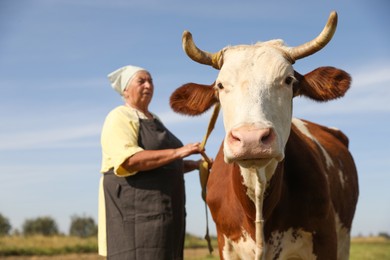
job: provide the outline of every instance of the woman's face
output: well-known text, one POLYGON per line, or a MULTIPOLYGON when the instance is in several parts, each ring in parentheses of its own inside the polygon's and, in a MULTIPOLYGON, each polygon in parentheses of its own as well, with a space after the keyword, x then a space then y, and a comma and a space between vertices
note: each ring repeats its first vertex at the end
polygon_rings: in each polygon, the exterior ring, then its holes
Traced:
POLYGON ((123 93, 123 95, 127 103, 134 106, 139 107, 147 107, 151 101, 153 96, 154 87, 152 78, 148 71, 139 71, 132 79, 128 84, 126 88, 123 93))

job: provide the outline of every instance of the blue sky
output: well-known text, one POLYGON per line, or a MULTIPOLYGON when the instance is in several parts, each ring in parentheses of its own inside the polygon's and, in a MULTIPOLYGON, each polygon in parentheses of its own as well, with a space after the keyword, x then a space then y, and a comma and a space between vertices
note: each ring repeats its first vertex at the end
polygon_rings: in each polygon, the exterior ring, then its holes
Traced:
MULTIPOLYGON (((322 104, 303 99, 294 100, 294 116, 342 129, 349 137, 351 149, 359 171, 360 196, 353 228, 353 235, 367 235, 390 231, 390 162, 389 158, 390 108, 390 34, 387 26, 390 22, 388 1, 298 1, 216 1, 172 1, 145 0, 141 1, 109 0, 0 0, 0 213, 9 218, 13 227, 20 229, 25 219, 48 215, 56 220, 62 232, 68 233, 71 215, 89 215, 97 219, 97 197, 101 156, 100 145, 100 131, 106 114, 116 106, 122 104, 122 100, 110 87, 106 75, 121 66, 131 64, 145 67, 152 73, 156 89, 151 108, 183 142, 201 141, 206 129, 210 113, 192 119, 172 113, 168 103, 170 94, 185 82, 212 83, 217 75, 217 70, 192 62, 181 49, 181 35, 184 30, 190 30, 200 48, 214 52, 228 45, 247 44, 278 38, 284 39, 288 45, 295 46, 312 39, 321 31, 331 11, 336 10, 339 15, 339 25, 333 40, 320 52, 296 63, 294 68, 303 74, 321 66, 334 66, 345 70, 353 76, 353 86, 343 99, 322 104)), ((201 198, 197 172, 186 174, 187 204, 187 231, 203 237, 205 230, 205 211, 201 198)), ((220 118, 206 148, 209 156, 214 157, 224 135, 222 122, 220 118)), ((215 235, 215 227, 211 220, 210 229, 215 235)))

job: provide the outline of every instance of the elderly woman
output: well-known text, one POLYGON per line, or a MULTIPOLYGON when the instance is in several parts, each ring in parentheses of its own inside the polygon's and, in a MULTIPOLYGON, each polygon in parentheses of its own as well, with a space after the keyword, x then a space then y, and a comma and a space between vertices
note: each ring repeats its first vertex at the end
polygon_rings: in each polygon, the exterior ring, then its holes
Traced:
POLYGON ((150 73, 143 68, 132 66, 125 66, 108 75, 111 85, 123 98, 125 104, 114 108, 107 116, 101 133, 102 157, 102 175, 99 209, 99 253, 110 259, 183 259, 183 251, 185 231, 185 197, 183 174, 198 168, 198 161, 182 160, 187 156, 201 152, 200 143, 191 143, 184 146, 162 123, 157 116, 149 111, 149 105, 153 96, 154 86, 150 73))

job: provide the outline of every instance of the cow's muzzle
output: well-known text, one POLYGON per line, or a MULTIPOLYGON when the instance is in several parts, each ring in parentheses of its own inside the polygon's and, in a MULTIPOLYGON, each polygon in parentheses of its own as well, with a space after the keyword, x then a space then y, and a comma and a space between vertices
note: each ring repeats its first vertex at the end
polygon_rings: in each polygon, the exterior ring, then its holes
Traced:
POLYGON ((278 148, 277 141, 277 137, 276 133, 273 128, 260 128, 254 125, 245 125, 233 129, 227 134, 225 142, 225 159, 230 162, 233 161, 245 161, 250 160, 252 161, 268 159, 276 159, 280 156, 280 152, 278 148))

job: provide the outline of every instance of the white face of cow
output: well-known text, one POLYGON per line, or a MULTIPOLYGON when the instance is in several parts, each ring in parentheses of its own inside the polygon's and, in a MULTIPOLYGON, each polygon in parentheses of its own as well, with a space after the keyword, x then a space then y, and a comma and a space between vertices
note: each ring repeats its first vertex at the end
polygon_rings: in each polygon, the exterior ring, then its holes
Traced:
POLYGON ((243 166, 264 166, 274 159, 280 162, 284 157, 284 148, 290 132, 292 112, 293 84, 295 80, 293 67, 289 61, 283 56, 283 52, 274 45, 280 45, 281 41, 272 41, 250 46, 239 46, 228 48, 223 53, 223 64, 215 84, 222 108, 226 135, 224 142, 224 153, 226 162, 236 162, 243 166))
MULTIPOLYGON (((200 50, 195 44, 189 31, 184 31, 182 40, 183 48, 189 57, 199 63, 209 65, 220 70, 215 86, 223 110, 226 135, 224 142, 224 149, 225 161, 230 162, 234 161, 244 167, 254 167, 265 166, 272 161, 281 161, 284 157, 284 148, 288 138, 291 124, 293 88, 294 78, 294 71, 291 64, 297 60, 307 57, 317 52, 327 45, 334 35, 337 24, 337 13, 332 11, 324 28, 317 37, 305 43, 295 47, 286 47, 280 39, 249 46, 239 46, 229 47, 214 53, 200 50)), ((325 85, 334 86, 334 81, 329 84, 320 84, 314 91, 320 93, 309 93, 309 95, 324 101, 340 96, 343 92, 334 91, 328 87, 320 88, 325 85)), ((181 102, 187 112, 193 115, 200 114, 192 108, 191 102, 181 102)), ((183 88, 183 96, 189 96, 191 91, 187 91, 183 88)), ((332 74, 332 79, 337 74, 329 73, 337 71, 330 69, 328 74, 332 74)), ((207 106, 203 105, 202 111, 207 110, 207 106)), ((180 102, 175 102, 178 107, 180 102)), ((308 94, 303 91, 303 95, 308 94)))

